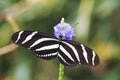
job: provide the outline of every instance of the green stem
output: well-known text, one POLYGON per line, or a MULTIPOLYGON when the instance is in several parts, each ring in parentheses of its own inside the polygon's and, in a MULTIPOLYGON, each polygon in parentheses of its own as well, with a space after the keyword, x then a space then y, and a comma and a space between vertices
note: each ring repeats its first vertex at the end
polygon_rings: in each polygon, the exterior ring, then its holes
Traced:
POLYGON ((59 75, 58 80, 63 80, 64 72, 64 64, 63 66, 60 62, 59 69, 59 75))
MULTIPOLYGON (((64 70, 64 64, 63 66, 60 62, 59 69, 59 75, 58 80, 63 80, 64 70)), ((60 23, 61 23, 62 27, 63 31, 65 27, 64 24, 64 18, 62 18, 60 23)))

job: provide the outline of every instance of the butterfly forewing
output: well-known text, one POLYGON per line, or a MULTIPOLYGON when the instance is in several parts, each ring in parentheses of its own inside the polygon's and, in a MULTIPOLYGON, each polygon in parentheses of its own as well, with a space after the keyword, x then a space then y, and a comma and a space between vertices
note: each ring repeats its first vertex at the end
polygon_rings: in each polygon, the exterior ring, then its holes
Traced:
POLYGON ((58 58, 61 63, 65 65, 71 66, 79 64, 82 64, 94 66, 98 65, 100 61, 99 62, 99 57, 98 56, 93 50, 82 44, 72 41, 68 41, 64 40, 60 45, 61 46, 60 51, 58 54, 58 58))
POLYGON ((12 38, 13 42, 17 44, 26 48, 27 48, 32 51, 32 53, 38 57, 40 57, 40 58, 48 60, 56 57, 57 56, 58 46, 59 48, 58 40, 53 37, 50 36, 44 33, 42 33, 35 31, 36 32, 30 31, 18 31, 20 32, 15 32, 17 33, 13 34, 12 38))

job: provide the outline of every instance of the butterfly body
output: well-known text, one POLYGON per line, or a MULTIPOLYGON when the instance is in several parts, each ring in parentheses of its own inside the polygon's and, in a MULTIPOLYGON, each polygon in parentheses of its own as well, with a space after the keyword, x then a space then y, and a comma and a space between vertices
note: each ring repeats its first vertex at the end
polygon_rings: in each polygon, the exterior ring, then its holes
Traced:
POLYGON ((73 66, 78 64, 82 64, 94 66, 98 65, 100 61, 99 62, 99 58, 97 54, 91 49, 84 45, 80 43, 75 42, 70 40, 65 40, 63 36, 64 35, 60 35, 58 39, 53 36, 48 35, 48 34, 35 31, 20 31, 13 34, 12 39, 12 40, 14 43, 24 47, 28 49, 36 56, 43 59, 48 60, 55 58, 59 58, 57 59, 63 64, 69 66, 73 66))

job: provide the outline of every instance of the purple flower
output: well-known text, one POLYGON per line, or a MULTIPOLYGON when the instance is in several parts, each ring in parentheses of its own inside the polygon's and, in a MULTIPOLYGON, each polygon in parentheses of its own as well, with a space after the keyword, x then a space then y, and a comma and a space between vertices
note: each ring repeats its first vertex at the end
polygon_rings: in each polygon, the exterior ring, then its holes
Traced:
POLYGON ((62 35, 63 37, 63 39, 68 40, 72 40, 72 37, 75 36, 74 30, 73 29, 71 25, 67 23, 64 23, 64 27, 62 27, 62 25, 60 23, 55 26, 54 27, 54 33, 55 37, 59 39, 59 36, 62 35))

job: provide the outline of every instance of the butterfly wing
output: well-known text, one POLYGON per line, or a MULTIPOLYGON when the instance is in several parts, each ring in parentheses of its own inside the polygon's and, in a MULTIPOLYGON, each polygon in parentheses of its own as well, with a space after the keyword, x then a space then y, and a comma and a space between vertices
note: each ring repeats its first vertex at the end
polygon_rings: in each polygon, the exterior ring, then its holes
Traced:
POLYGON ((59 48, 58 40, 53 37, 49 36, 48 34, 42 33, 35 31, 21 31, 14 33, 12 37, 12 40, 14 43, 24 47, 32 51, 33 54, 38 57, 44 59, 48 60, 51 59, 55 58, 57 56, 58 46, 59 48))
POLYGON ((42 33, 35 31, 36 32, 30 31, 20 31, 13 34, 12 39, 13 42, 30 50, 31 50, 34 55, 40 58, 45 59, 47 60, 52 59, 58 56, 58 60, 63 64, 69 66, 73 66, 79 64, 83 64, 95 66, 99 64, 100 63, 98 55, 91 49, 84 45, 73 41, 70 41, 64 40, 60 42, 59 40, 54 38, 54 37, 49 36, 48 34, 42 33))
POLYGON ((58 60, 63 64, 69 66, 73 66, 78 64, 82 64, 94 66, 98 65, 100 63, 98 55, 91 49, 84 45, 83 44, 72 41, 63 40, 60 44, 60 47, 58 55, 58 60))

